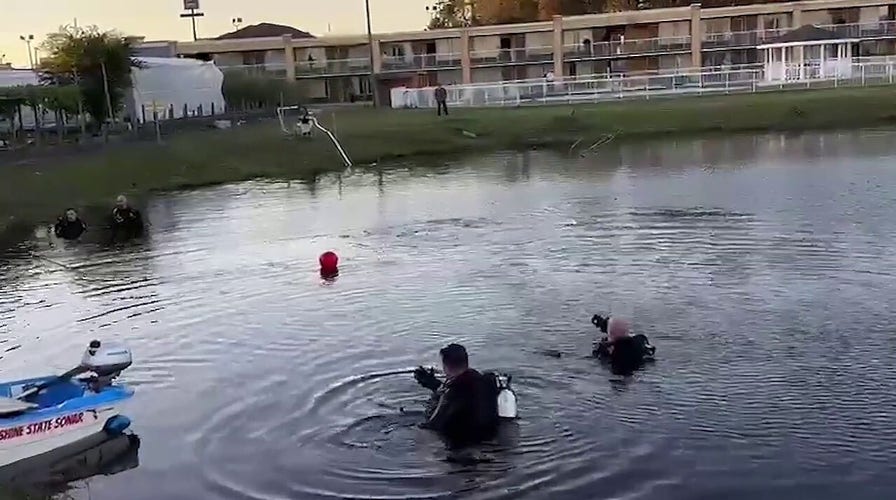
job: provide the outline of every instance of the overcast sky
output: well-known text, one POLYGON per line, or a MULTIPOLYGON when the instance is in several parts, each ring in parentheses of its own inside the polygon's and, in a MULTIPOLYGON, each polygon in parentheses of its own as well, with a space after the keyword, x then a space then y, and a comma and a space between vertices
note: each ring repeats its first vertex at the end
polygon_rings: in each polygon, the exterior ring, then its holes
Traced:
MULTIPOLYGON (((5 54, 5 61, 20 66, 28 66, 28 55, 25 44, 18 36, 32 34, 39 40, 62 25, 72 23, 76 17, 79 25, 96 25, 103 29, 117 29, 129 35, 142 35, 150 39, 168 39, 187 40, 192 38, 190 22, 177 16, 183 11, 183 0, 0 0, 0 55, 5 54)), ((198 19, 198 37, 213 37, 234 29, 231 20, 241 16, 244 25, 267 22, 289 25, 321 36, 329 31, 334 34, 350 34, 365 33, 364 0, 200 0, 200 6, 206 17, 198 19)), ((434 2, 427 0, 370 0, 373 32, 404 31, 422 29, 430 18, 424 7, 434 2)))

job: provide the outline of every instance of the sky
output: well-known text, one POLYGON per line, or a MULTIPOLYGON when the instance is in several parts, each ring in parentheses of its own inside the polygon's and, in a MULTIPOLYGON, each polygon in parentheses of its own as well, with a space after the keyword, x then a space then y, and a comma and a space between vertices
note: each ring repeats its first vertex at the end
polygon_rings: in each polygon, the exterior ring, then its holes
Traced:
MULTIPOLYGON (((71 24, 75 18, 80 26, 95 25, 104 30, 115 29, 129 35, 146 36, 147 40, 189 40, 193 38, 190 20, 178 17, 183 11, 183 0, 0 0, 0 56, 5 55, 2 62, 11 62, 18 67, 28 67, 29 61, 26 44, 19 39, 20 35, 34 34, 36 43, 62 25, 71 24)), ((244 20, 242 26, 264 22, 289 25, 316 35, 366 33, 364 0, 200 0, 200 9, 206 16, 197 20, 198 37, 213 37, 235 29, 231 20, 239 16, 244 20)), ((374 32, 406 31, 422 29, 430 18, 424 7, 433 0, 370 0, 372 28, 374 32)))

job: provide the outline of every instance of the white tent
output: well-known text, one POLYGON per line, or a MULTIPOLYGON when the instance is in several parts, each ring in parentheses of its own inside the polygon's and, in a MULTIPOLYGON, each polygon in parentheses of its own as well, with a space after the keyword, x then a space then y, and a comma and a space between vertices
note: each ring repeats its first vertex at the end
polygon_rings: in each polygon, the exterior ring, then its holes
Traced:
POLYGON ((185 58, 156 58, 146 57, 137 59, 142 63, 143 68, 135 68, 132 72, 132 92, 134 115, 138 122, 143 122, 144 118, 148 121, 152 120, 153 105, 158 110, 160 119, 168 118, 168 110, 173 109, 174 118, 183 117, 185 105, 189 116, 206 115, 216 114, 225 112, 225 105, 222 88, 224 76, 215 63, 185 58))
POLYGON ((0 69, 0 88, 4 88, 29 85, 39 85, 38 75, 34 71, 27 69, 0 69))
MULTIPOLYGON (((125 105, 138 122, 143 122, 144 112, 147 120, 152 120, 153 103, 159 112, 160 119, 167 119, 171 109, 175 118, 183 117, 186 106, 188 116, 205 115, 219 114, 225 112, 225 105, 222 88, 223 84, 223 74, 214 63, 191 59, 137 57, 143 68, 134 68, 132 72, 132 87, 126 99, 125 105)), ((31 70, 0 70, 0 88, 39 84, 38 74, 31 70)), ((23 121, 26 128, 32 127, 35 119, 27 114, 31 111, 23 110, 23 121)), ((50 123, 45 120, 43 124, 48 127, 50 123)))
MULTIPOLYGON (((0 89, 14 87, 40 84, 37 73, 29 69, 0 69, 0 89)), ((35 117, 33 110, 29 107, 24 107, 21 109, 22 115, 20 118, 23 126, 30 129, 34 127, 35 117)), ((10 122, 8 116, 0 116, 0 131, 8 131, 17 125, 10 122)), ((43 119, 46 126, 54 125, 55 121, 52 115, 44 114, 43 119)))

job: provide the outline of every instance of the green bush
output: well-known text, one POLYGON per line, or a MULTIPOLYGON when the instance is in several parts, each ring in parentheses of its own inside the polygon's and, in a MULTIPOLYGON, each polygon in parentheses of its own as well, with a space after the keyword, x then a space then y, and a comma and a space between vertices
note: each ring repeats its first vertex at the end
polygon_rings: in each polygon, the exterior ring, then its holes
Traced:
POLYGON ((264 73, 248 73, 242 70, 224 70, 223 95, 229 110, 271 109, 283 105, 294 105, 301 104, 304 100, 306 95, 302 83, 295 81, 291 82, 282 77, 264 73))

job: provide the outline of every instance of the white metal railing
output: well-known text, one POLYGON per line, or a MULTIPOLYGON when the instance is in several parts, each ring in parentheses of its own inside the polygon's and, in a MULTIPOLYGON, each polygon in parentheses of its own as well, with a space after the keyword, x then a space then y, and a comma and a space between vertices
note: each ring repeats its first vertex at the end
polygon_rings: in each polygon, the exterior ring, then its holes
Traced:
POLYGON ((457 53, 434 53, 432 54, 410 54, 399 56, 383 56, 381 63, 381 71, 385 72, 390 71, 396 71, 420 69, 461 68, 461 54, 457 53))
POLYGON ((471 66, 475 67, 479 66, 496 65, 516 63, 530 63, 549 62, 553 61, 553 46, 534 46, 532 47, 525 47, 505 49, 479 49, 471 50, 470 55, 471 66))
MULTIPOLYGON (((690 67, 684 68, 667 68, 647 70, 640 70, 636 72, 616 73, 610 71, 585 75, 558 77, 554 79, 554 84, 561 84, 570 82, 589 81, 601 79, 619 79, 627 75, 640 77, 651 76, 671 76, 694 73, 696 71, 706 74, 713 74, 752 69, 760 69, 764 66, 761 62, 749 64, 705 67, 696 70, 690 67)), ((547 82, 543 76, 538 78, 508 80, 501 82, 473 83, 462 85, 467 88, 491 87, 500 83, 506 84, 510 83, 524 85, 522 84, 539 85, 547 82)))
POLYGON ((346 75, 365 74, 370 73, 370 59, 366 57, 361 58, 330 59, 324 60, 305 60, 296 62, 296 76, 341 75, 346 75))
POLYGON ((896 21, 890 20, 880 20, 882 21, 846 24, 835 24, 819 25, 819 27, 833 32, 843 38, 870 38, 890 36, 896 36, 896 21))
POLYGON ((654 54, 684 51, 690 50, 691 36, 680 36, 678 37, 646 38, 638 39, 621 39, 612 41, 584 43, 564 45, 563 49, 565 61, 574 61, 622 55, 654 54))
MULTIPOLYGON (((801 26, 794 27, 717 33, 704 33, 702 40, 702 49, 708 49, 736 47, 740 46, 747 47, 754 46, 778 37, 801 26)), ((876 37, 896 37, 896 20, 881 20, 872 22, 841 24, 832 24, 818 25, 818 27, 831 31, 843 38, 857 38, 872 39, 876 37)))
POLYGON ((282 63, 264 63, 260 64, 228 65, 219 65, 218 67, 222 72, 241 73, 249 75, 264 75, 271 76, 286 77, 286 65, 282 63))
MULTIPOLYGON (((502 82, 486 85, 470 85, 446 86, 449 106, 463 107, 513 106, 597 102, 633 98, 647 99, 698 94, 755 92, 773 90, 825 87, 878 85, 896 83, 896 58, 874 62, 847 63, 846 67, 826 76, 819 69, 822 63, 813 61, 806 64, 801 72, 798 65, 786 65, 782 75, 766 75, 765 67, 743 68, 726 71, 705 71, 698 69, 673 74, 659 75, 618 76, 594 75, 588 79, 567 80, 550 83, 546 81, 502 82)), ((392 108, 417 107, 424 108, 435 107, 434 88, 400 89, 392 91, 392 108)))
POLYGON ((701 48, 705 50, 717 48, 744 47, 754 47, 764 42, 778 37, 792 30, 792 28, 784 28, 780 29, 763 29, 747 31, 743 31, 716 33, 705 33, 702 39, 701 48))

